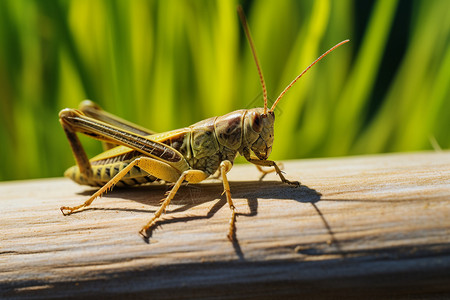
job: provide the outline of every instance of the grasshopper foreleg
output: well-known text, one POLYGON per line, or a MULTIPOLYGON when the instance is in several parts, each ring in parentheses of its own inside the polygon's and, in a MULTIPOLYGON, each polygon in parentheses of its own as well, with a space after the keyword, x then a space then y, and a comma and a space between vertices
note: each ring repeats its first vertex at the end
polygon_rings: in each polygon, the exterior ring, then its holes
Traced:
MULTIPOLYGON (((286 179, 283 174, 280 168, 277 164, 276 162, 269 160, 262 160, 250 158, 251 159, 247 159, 249 162, 254 164, 258 167, 259 166, 274 167, 275 171, 280 178, 283 183, 286 183, 291 185, 298 186, 300 185, 300 182, 296 181, 291 181, 286 179)), ((269 172, 265 171, 263 171, 267 173, 269 172)))
POLYGON ((286 183, 291 185, 298 186, 300 185, 300 182, 287 180, 284 176, 279 166, 283 167, 282 163, 280 166, 275 162, 270 160, 265 160, 259 159, 254 156, 252 156, 248 148, 245 148, 242 153, 246 160, 251 163, 255 165, 258 169, 258 170, 262 172, 264 176, 269 173, 270 173, 274 171, 266 171, 261 168, 261 166, 266 167, 274 167, 274 170, 280 178, 283 183, 286 183))
MULTIPOLYGON (((255 165, 255 166, 262 174, 260 178, 260 181, 262 181, 264 177, 268 174, 275 172, 276 172, 276 168, 267 170, 262 167, 258 165, 255 165)), ((281 162, 276 162, 280 170, 283 170, 284 166, 281 162)))

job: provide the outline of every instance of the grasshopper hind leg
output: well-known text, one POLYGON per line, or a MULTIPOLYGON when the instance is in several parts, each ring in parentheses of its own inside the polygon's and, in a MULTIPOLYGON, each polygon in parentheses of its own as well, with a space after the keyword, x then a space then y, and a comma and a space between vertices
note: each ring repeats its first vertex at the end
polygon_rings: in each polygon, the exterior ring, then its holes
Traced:
POLYGON ((179 172, 177 171, 171 166, 161 161, 147 157, 139 157, 134 160, 125 167, 103 186, 86 201, 82 204, 77 206, 71 207, 64 206, 60 208, 64 215, 68 215, 72 213, 90 205, 95 199, 114 187, 134 166, 137 166, 149 174, 154 176, 160 179, 171 182, 175 182, 179 176, 179 172))

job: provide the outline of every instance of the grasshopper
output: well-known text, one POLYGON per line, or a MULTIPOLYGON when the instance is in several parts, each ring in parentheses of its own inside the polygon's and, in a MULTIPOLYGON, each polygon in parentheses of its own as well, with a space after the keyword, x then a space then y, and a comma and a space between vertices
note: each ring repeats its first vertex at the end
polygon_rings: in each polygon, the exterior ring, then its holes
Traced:
POLYGON ((145 239, 149 238, 151 232, 157 225, 160 218, 183 183, 199 183, 217 172, 222 179, 224 192, 231 212, 227 237, 231 240, 235 240, 236 209, 232 200, 227 174, 231 169, 235 158, 240 154, 249 162, 255 165, 264 173, 261 167, 272 167, 283 183, 298 187, 300 182, 287 180, 276 163, 268 158, 271 152, 274 139, 274 109, 286 92, 306 71, 330 52, 348 41, 342 41, 324 53, 295 78, 282 92, 269 109, 265 82, 243 11, 239 8, 239 14, 255 61, 263 91, 264 108, 242 109, 220 116, 207 119, 184 128, 161 133, 156 133, 108 113, 89 100, 82 102, 79 109, 63 109, 59 114, 59 120, 67 137, 77 164, 69 169, 63 174, 79 184, 102 187, 82 204, 74 207, 61 207, 62 214, 68 215, 88 206, 97 198, 117 185, 137 185, 150 182, 162 181, 174 184, 151 219, 139 232, 145 239), (103 142, 107 150, 89 160, 76 134, 81 133, 103 142))

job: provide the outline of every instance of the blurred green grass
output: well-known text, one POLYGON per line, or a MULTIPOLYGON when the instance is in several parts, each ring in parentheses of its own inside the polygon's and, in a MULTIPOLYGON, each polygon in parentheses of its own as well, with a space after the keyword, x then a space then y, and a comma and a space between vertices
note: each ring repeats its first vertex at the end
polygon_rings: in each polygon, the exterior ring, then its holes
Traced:
MULTIPOLYGON (((236 12, 239 1, 164 1, 84 0, 64 1, 2 0, 0 4, 0 153, 1 159, 0 180, 61 176, 64 170, 74 163, 69 146, 58 122, 58 112, 64 107, 77 107, 81 100, 90 99, 98 103, 106 110, 156 131, 165 131, 189 125, 202 119, 234 110, 262 105, 261 89, 256 69, 236 12)), ((450 145, 450 0, 417 1, 380 0, 376 1, 329 1, 265 0, 243 2, 267 85, 269 98, 273 101, 287 84, 319 55, 339 41, 349 38, 351 42, 338 49, 308 72, 286 95, 278 106, 274 148, 271 158, 276 160, 285 159, 431 149, 430 137, 446 150, 450 145)), ((82 138, 90 156, 102 150, 98 142, 82 138)))

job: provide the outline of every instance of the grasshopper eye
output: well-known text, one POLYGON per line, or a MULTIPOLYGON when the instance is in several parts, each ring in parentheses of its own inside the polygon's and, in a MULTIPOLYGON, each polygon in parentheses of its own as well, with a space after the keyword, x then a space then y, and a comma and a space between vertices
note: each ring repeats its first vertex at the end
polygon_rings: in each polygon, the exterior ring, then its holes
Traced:
POLYGON ((261 115, 259 114, 255 114, 253 115, 252 124, 252 129, 256 132, 261 132, 262 128, 262 124, 261 115))

